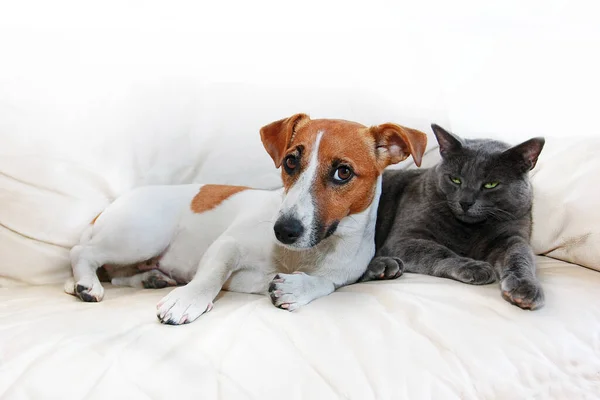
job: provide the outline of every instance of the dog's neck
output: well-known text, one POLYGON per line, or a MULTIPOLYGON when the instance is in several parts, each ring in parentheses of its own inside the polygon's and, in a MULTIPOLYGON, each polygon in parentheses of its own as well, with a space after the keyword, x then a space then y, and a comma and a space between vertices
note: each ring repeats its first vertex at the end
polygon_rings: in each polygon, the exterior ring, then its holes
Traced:
MULTIPOLYGON (((362 212, 350 215, 341 220, 335 233, 314 247, 306 250, 292 250, 276 244, 274 254, 278 270, 282 272, 291 273, 297 271, 312 273, 342 264, 359 266, 363 264, 365 268, 375 252, 375 228, 379 201, 381 193, 382 177, 379 175, 374 189, 375 191, 371 204, 362 212)), ((356 280, 359 276, 351 276, 348 280, 356 280)))
POLYGON ((374 238, 375 232, 375 227, 379 201, 381 195, 382 181, 382 177, 379 175, 374 189, 375 191, 372 202, 366 209, 359 213, 353 214, 346 217, 341 221, 333 237, 337 236, 345 240, 350 240, 363 237, 364 239, 368 236, 374 238))

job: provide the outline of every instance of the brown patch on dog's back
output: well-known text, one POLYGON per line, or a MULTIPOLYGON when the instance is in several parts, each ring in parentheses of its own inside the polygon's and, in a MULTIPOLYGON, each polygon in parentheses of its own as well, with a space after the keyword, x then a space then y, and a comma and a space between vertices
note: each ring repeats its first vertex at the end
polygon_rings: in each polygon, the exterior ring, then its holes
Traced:
POLYGON ((233 195, 242 191, 250 189, 250 188, 243 186, 220 185, 206 184, 200 188, 200 190, 192 200, 190 205, 191 209, 194 213, 201 213, 212 209, 216 207, 225 200, 233 195))

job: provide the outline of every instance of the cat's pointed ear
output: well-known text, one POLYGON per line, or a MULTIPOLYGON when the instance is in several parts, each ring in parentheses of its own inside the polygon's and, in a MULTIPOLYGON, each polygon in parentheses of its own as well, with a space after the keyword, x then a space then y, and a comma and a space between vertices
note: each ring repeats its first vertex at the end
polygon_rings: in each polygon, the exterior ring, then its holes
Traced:
POLYGON ((537 137, 528 140, 507 150, 503 154, 503 156, 510 160, 514 164, 524 172, 531 170, 535 167, 536 163, 545 143, 545 139, 542 137, 537 137))
POLYGON ((421 161, 427 145, 427 135, 424 133, 415 129, 405 127, 391 123, 387 123, 372 127, 369 130, 375 141, 377 162, 380 169, 382 170, 389 165, 397 163, 404 160, 410 155, 412 156, 414 161, 417 166, 421 166, 421 161))
POLYGON ((462 149, 463 145, 462 140, 457 136, 447 131, 440 126, 436 124, 432 124, 431 127, 435 135, 439 145, 440 156, 444 157, 451 153, 456 152, 462 149))
POLYGON ((298 128, 310 120, 309 116, 305 114, 296 114, 290 117, 273 122, 261 128, 260 131, 261 139, 266 150, 273 160, 277 169, 280 167, 286 150, 292 141, 295 133, 298 128))

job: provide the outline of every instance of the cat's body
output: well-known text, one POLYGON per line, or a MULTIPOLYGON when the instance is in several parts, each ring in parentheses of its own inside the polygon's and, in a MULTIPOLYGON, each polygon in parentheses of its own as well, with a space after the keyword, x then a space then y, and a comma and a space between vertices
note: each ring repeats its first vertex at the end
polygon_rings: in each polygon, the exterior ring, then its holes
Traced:
POLYGON ((463 140, 434 125, 443 161, 431 169, 408 171, 385 171, 382 194, 379 205, 376 235, 376 254, 362 280, 398 277, 404 271, 449 278, 472 284, 488 284, 500 279, 504 299, 523 308, 540 308, 544 301, 543 292, 535 273, 534 255, 530 247, 532 190, 528 178, 528 171, 533 168, 544 143, 543 139, 533 139, 513 148, 504 143, 491 140, 463 140))

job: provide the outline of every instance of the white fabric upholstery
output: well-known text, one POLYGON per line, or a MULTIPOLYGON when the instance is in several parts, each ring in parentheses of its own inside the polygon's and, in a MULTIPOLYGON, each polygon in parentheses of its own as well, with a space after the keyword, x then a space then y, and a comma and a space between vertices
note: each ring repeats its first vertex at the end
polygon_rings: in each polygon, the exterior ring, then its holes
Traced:
POLYGON ((538 258, 540 275, 547 297, 546 307, 536 312, 522 311, 501 299, 498 284, 479 287, 410 273, 395 281, 359 284, 346 287, 291 314, 273 307, 267 297, 223 292, 213 310, 192 324, 178 327, 159 325, 154 314, 155 304, 167 291, 108 288, 104 302, 89 305, 61 293, 61 286, 0 289, 0 397, 10 399, 33 398, 90 399, 187 398, 210 399, 327 399, 331 398, 370 399, 457 399, 466 400, 536 398, 551 399, 591 399, 600 392, 599 369, 600 273, 547 258, 538 258))
POLYGON ((600 158, 596 152, 600 147, 600 139, 562 138, 563 139, 549 138, 538 165, 532 174, 532 181, 535 191, 535 197, 533 213, 534 226, 532 238, 532 245, 536 253, 585 266, 600 271, 600 158))

